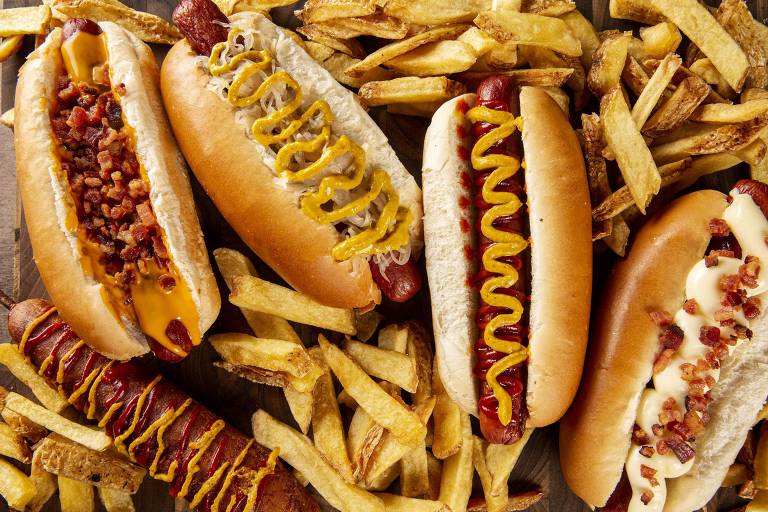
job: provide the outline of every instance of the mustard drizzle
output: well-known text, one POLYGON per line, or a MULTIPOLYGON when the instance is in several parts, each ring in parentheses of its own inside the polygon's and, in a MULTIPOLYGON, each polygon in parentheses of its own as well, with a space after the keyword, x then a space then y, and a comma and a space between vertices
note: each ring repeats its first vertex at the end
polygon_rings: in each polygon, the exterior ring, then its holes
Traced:
POLYGON ((486 304, 511 310, 493 318, 485 327, 483 335, 486 344, 493 350, 508 354, 491 366, 486 373, 486 378, 499 404, 498 416, 501 423, 506 426, 511 421, 512 403, 511 397, 498 382, 498 377, 503 371, 528 359, 528 348, 517 342, 500 339, 494 334, 498 329, 518 323, 522 317, 524 305, 515 297, 495 291, 501 288, 511 288, 519 279, 518 271, 510 264, 500 261, 502 257, 518 255, 528 247, 528 241, 518 234, 497 229, 492 225, 496 219, 516 213, 523 205, 515 193, 494 190, 499 183, 515 175, 520 168, 520 161, 512 156, 499 154, 485 154, 494 144, 511 135, 517 130, 522 131, 522 117, 516 118, 513 114, 484 107, 474 107, 467 112, 467 118, 472 122, 486 122, 498 126, 478 140, 472 149, 471 160, 473 168, 480 171, 494 169, 483 184, 482 199, 493 206, 481 217, 481 233, 495 244, 483 252, 482 263, 488 271, 499 275, 488 278, 481 287, 480 296, 486 304))
POLYGON ((243 32, 241 28, 231 28, 227 41, 214 45, 208 64, 211 75, 216 76, 238 69, 227 93, 228 102, 235 108, 248 107, 262 100, 274 86, 282 84, 293 93, 290 101, 272 113, 255 120, 251 127, 251 134, 255 140, 265 146, 283 144, 276 154, 275 171, 279 177, 293 183, 303 182, 318 178, 333 161, 348 153, 352 155, 354 172, 349 176, 334 174, 322 177, 316 191, 304 193, 300 205, 303 212, 315 221, 325 224, 333 224, 367 209, 380 193, 386 194, 387 202, 374 225, 337 243, 331 252, 335 260, 342 261, 355 257, 386 253, 407 245, 409 238, 409 227, 414 218, 409 209, 400 206, 399 197, 387 172, 378 168, 372 172, 370 191, 342 206, 336 205, 334 210, 328 211, 322 207, 339 191, 351 191, 361 186, 365 176, 366 158, 364 149, 343 135, 331 144, 331 128, 333 115, 327 102, 316 99, 298 118, 292 119, 302 108, 303 96, 299 83, 287 71, 279 71, 267 77, 254 92, 241 97, 240 89, 251 77, 270 68, 274 57, 266 50, 251 50, 236 55, 227 62, 220 63, 222 55, 226 55, 243 32), (319 115, 323 122, 320 133, 309 140, 287 141, 303 126, 319 115), (294 158, 299 154, 310 155, 322 152, 315 161, 298 170, 291 169, 294 158), (285 121, 289 123, 277 133, 272 133, 276 127, 285 125, 285 121))

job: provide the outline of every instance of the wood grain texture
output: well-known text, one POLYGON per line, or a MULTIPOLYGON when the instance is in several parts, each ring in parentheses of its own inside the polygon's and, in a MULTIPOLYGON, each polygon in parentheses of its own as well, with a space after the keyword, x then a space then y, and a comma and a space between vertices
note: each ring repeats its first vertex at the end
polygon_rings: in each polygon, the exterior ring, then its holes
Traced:
MULTIPOLYGON (((204 344, 179 365, 167 365, 146 356, 146 364, 157 368, 196 398, 242 430, 248 433, 250 414, 262 407, 288 424, 294 424, 282 394, 278 389, 249 383, 213 366, 216 355, 208 344, 204 344)), ((21 298, 46 296, 34 264, 29 239, 15 195, 12 138, 7 130, 0 137, 0 283, 6 290, 12 282, 14 297, 21 298)), ((588 507, 569 491, 560 472, 557 449, 557 426, 536 431, 511 476, 511 490, 524 490, 540 485, 546 492, 546 498, 529 510, 537 512, 552 511, 589 511, 588 507)), ((420 180, 421 143, 427 123, 421 119, 389 115, 381 109, 374 109, 371 114, 387 135, 406 166, 420 180)), ((232 247, 250 254, 216 210, 197 184, 192 183, 209 251, 219 247, 232 247)), ((135 498, 136 510, 157 512, 174 511, 174 500, 168 496, 166 484, 147 478, 135 498)), ((576 0, 577 7, 601 29, 630 29, 637 25, 609 18, 607 0, 576 0)), ((2 65, 2 81, 0 85, 0 103, 3 112, 13 105, 16 73, 24 57, 31 49, 31 40, 27 40, 24 50, 2 65)), ((407 308, 392 306, 382 311, 390 322, 416 318, 429 325, 431 321, 427 295, 423 294, 416 304, 407 308)), ((238 309, 223 301, 223 310, 210 332, 248 330, 238 309)), ((169 19, 174 0, 132 0, 127 3, 136 8, 148 11, 169 19)), ((734 492, 723 492, 707 507, 706 512, 729 511, 735 502, 734 492)), ((600 254, 596 260, 596 297, 613 259, 610 255, 600 254)), ((275 21, 294 28, 297 21, 290 15, 295 6, 273 10, 275 21)), ((725 189, 733 182, 734 174, 710 176, 702 185, 725 189)), ((14 380, 4 368, 0 368, 0 384, 28 395, 28 390, 14 380)), ((768 0, 751 0, 748 5, 759 20, 768 17, 768 0)), ((5 0, 4 7, 34 5, 34 0, 5 0)), ((280 281, 269 268, 259 264, 259 272, 267 279, 280 281)), ((302 339, 309 340, 316 338, 315 329, 300 327, 302 339)), ((0 341, 6 338, 5 314, 0 314, 0 341)), ((58 499, 53 498, 44 511, 51 512, 59 511, 58 499)), ((159 59, 165 54, 165 48, 155 47, 159 59)), ((4 503, 0 503, 0 511, 8 510, 4 503)))

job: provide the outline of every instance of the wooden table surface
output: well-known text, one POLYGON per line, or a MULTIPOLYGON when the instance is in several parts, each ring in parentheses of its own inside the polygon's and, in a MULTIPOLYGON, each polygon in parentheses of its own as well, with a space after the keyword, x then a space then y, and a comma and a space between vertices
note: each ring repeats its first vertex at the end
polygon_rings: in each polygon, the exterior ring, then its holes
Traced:
MULTIPOLYGON (((282 420, 293 424, 281 391, 277 389, 248 383, 212 366, 216 354, 206 343, 179 365, 161 365, 147 356, 147 364, 157 366, 192 395, 242 430, 248 432, 250 415, 259 408, 263 408, 282 420)), ((15 165, 11 130, 0 127, 0 288, 6 291, 12 290, 17 299, 44 296, 45 292, 35 268, 15 188, 15 165)), ((526 489, 538 485, 546 491, 546 498, 529 510, 538 512, 549 511, 589 511, 588 507, 569 491, 563 480, 558 461, 557 446, 557 426, 536 431, 526 448, 510 480, 512 489, 526 489)), ((372 112, 407 167, 417 175, 420 167, 421 145, 426 122, 418 119, 388 115, 382 112, 372 112)), ((193 184, 209 251, 224 246, 244 250, 242 243, 219 215, 197 185, 193 184)), ((135 498, 137 511, 165 512, 174 510, 174 500, 167 495, 167 485, 147 478, 135 498)), ((598 30, 613 28, 623 29, 636 28, 635 24, 609 18, 607 0, 575 0, 583 15, 593 20, 598 30)), ((31 50, 31 38, 27 38, 26 46, 21 52, 2 65, 2 80, 0 84, 0 104, 3 112, 13 106, 16 74, 24 56, 31 50)), ((415 308, 386 310, 387 322, 416 318, 429 323, 428 300, 424 295, 415 308)), ((247 329, 238 311, 223 300, 224 308, 212 331, 247 329)), ((148 11, 169 19, 174 0, 136 0, 125 2, 135 8, 148 11)), ((707 512, 730 510, 735 502, 733 492, 724 492, 707 508, 707 512)), ((28 390, 12 378, 4 368, 0 366, 0 385, 28 395, 28 390)), ((748 5, 758 19, 768 18, 768 0, 749 0, 748 5)), ((289 26, 297 21, 290 14, 295 7, 272 11, 276 20, 289 26)), ((0 0, 0 5, 6 8, 37 4, 36 0, 0 0)), ((7 340, 6 315, 0 314, 0 341, 7 340)), ((604 276, 610 259, 600 259, 596 265, 596 274, 604 276)), ((55 496, 45 508, 46 512, 59 511, 58 500, 55 496)), ((278 279, 271 271, 262 265, 258 270, 268 278, 278 279)), ((301 334, 306 340, 314 336, 310 329, 302 329, 301 334)), ((157 47, 158 58, 162 58, 165 48, 157 47)), ((0 511, 8 510, 6 505, 0 501, 0 511)))

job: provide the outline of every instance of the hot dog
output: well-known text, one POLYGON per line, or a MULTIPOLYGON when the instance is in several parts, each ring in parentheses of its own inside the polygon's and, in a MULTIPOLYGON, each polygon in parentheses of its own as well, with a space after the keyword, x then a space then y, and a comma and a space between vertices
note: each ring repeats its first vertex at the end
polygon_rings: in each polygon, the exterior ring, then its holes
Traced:
POLYGON ((750 180, 738 182, 728 196, 712 190, 693 192, 679 199, 651 219, 639 230, 626 259, 618 263, 607 285, 596 320, 584 381, 577 397, 560 428, 561 463, 567 483, 586 503, 612 511, 650 512, 655 511, 689 512, 703 507, 717 491, 768 394, 768 332, 765 314, 765 293, 768 287, 763 263, 768 260, 768 185, 750 180))
POLYGON ((51 386, 59 389, 74 407, 99 424, 114 441, 115 447, 132 461, 146 468, 152 477, 169 483, 171 496, 186 499, 194 509, 214 512, 228 510, 240 512, 263 511, 318 511, 319 507, 279 461, 276 452, 271 453, 233 428, 171 383, 133 361, 122 362, 109 359, 96 352, 83 342, 59 315, 57 309, 44 300, 31 299, 12 306, 7 322, 12 340, 51 386))
POLYGON ((314 61, 289 34, 258 13, 242 13, 226 18, 211 0, 182 0, 174 11, 173 19, 185 38, 173 47, 163 62, 161 88, 173 129, 191 168, 220 211, 249 247, 296 289, 325 304, 344 308, 369 308, 381 301, 381 294, 400 303, 413 297, 421 286, 421 277, 414 263, 421 247, 421 190, 399 161, 384 135, 351 94, 314 61))
POLYGON ((464 410, 479 417, 482 433, 490 442, 510 444, 521 438, 524 428, 548 425, 562 417, 577 389, 587 341, 592 264, 588 190, 582 155, 574 132, 555 102, 543 90, 527 87, 519 91, 509 76, 493 76, 480 83, 475 94, 468 94, 445 103, 436 113, 426 135, 423 174, 425 213, 425 243, 439 370, 448 392, 464 410))
POLYGON ((73 18, 51 33, 20 70, 16 93, 16 120, 15 141, 18 183, 36 262, 45 286, 65 318, 96 350, 113 359, 127 359, 152 350, 165 361, 183 359, 219 314, 220 300, 198 222, 186 171, 164 114, 158 87, 158 68, 151 50, 131 33, 114 24, 73 18))

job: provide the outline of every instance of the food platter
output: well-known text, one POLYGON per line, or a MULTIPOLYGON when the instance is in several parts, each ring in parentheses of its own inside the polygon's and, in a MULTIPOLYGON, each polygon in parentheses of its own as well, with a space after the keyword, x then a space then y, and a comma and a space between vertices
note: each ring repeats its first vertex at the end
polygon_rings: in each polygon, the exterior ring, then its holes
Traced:
MULTIPOLYGON (((258 409, 264 409, 283 422, 294 425, 287 403, 278 389, 247 382, 213 365, 218 356, 208 343, 204 343, 187 358, 177 365, 164 364, 151 357, 145 357, 147 365, 155 367, 197 399, 244 432, 249 432, 251 414, 258 409)), ((529 509, 533 511, 586 511, 590 509, 566 487, 559 465, 557 446, 557 425, 535 431, 509 480, 513 490, 525 490, 538 487, 545 492, 544 498, 529 509)), ((405 166, 420 181, 422 143, 428 122, 421 118, 389 114, 383 109, 371 109, 370 114, 382 129, 405 166)), ((46 293, 34 264, 29 236, 24 223, 20 203, 14 226, 4 219, 3 228, 16 230, 13 295, 21 299, 29 297, 45 297, 46 293)), ((256 259, 217 211, 212 202, 193 178, 193 190, 208 250, 224 247, 236 249, 256 259)), ((423 292, 405 307, 390 304, 380 309, 386 323, 413 320, 432 326, 428 295, 423 292)), ((137 510, 167 511, 174 510, 174 502, 161 482, 146 479, 141 489, 134 497, 137 510)), ((595 24, 597 29, 631 29, 638 25, 610 18, 607 0, 581 1, 576 2, 578 9, 595 24)), ((24 56, 31 49, 31 39, 24 49, 3 64, 2 112, 13 106, 15 78, 24 56)), ((223 300, 221 314, 209 333, 247 331, 247 325, 236 307, 223 300)), ((594 296, 598 296, 615 256, 604 252, 596 255, 594 296)), ((173 2, 149 0, 145 2, 125 2, 132 7, 170 19, 173 2)), ((708 512, 731 510, 738 501, 733 491, 722 491, 708 508, 708 512)), ((291 13, 297 6, 272 10, 272 16, 276 23, 293 29, 300 23, 291 13)), ((704 179, 697 187, 707 186, 726 190, 734 178, 721 173, 704 179)), ((0 367, 0 385, 24 394, 29 394, 4 368, 0 367)), ((761 19, 768 15, 768 3, 754 0, 748 4, 756 18, 761 19)), ((270 281, 281 282, 279 277, 266 265, 257 262, 258 275, 270 281)), ((299 333, 304 341, 316 338, 316 330, 303 326, 299 333)), ((32 1, 5 2, 5 7, 32 5, 32 1)), ((58 510, 57 500, 51 500, 44 511, 58 510)), ((0 166, 4 173, 12 172, 10 162, 3 161, 0 166)), ((167 47, 154 46, 158 58, 162 58, 167 47)), ((221 290, 227 289, 218 275, 221 290)))

